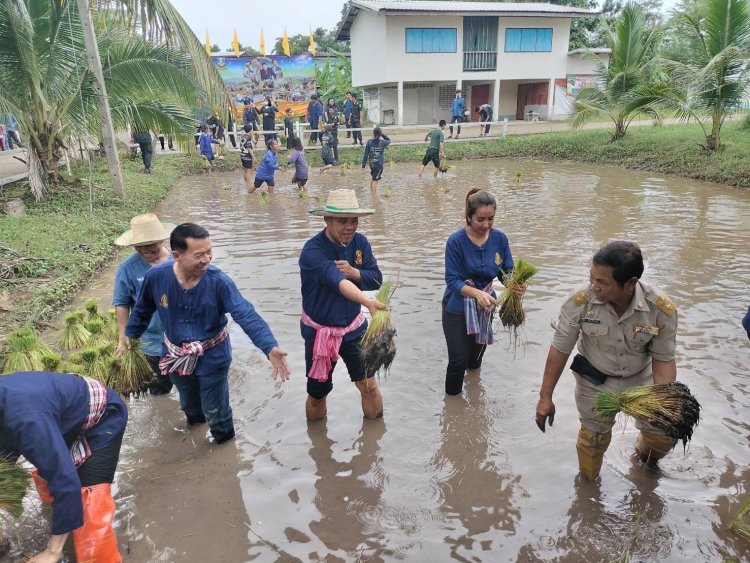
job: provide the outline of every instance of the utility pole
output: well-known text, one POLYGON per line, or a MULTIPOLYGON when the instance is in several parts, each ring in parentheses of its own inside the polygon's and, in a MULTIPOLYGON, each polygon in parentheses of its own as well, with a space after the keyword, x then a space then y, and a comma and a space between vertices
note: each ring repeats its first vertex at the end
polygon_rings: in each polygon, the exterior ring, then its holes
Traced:
POLYGON ((111 117, 111 113, 105 85, 99 52, 89 6, 89 0, 77 0, 77 5, 83 32, 89 67, 94 75, 93 87, 97 95, 97 107, 102 127, 102 135, 105 153, 113 189, 119 195, 124 195, 124 188, 118 153, 116 149, 115 136, 111 117))

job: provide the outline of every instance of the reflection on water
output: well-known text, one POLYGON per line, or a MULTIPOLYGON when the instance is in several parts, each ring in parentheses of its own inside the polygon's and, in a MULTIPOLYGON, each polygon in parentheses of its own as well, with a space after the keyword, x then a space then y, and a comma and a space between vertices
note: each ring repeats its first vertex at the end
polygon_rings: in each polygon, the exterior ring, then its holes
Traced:
MULTIPOLYGON (((738 323, 750 300, 750 194, 717 186, 611 168, 515 161, 458 162, 446 179, 416 179, 418 165, 387 166, 379 191, 393 187, 392 198, 371 194, 367 175, 314 175, 310 183, 312 196, 336 187, 355 187, 361 204, 377 208, 377 214, 360 221, 386 277, 401 276, 392 304, 400 347, 390 376, 382 382, 385 420, 363 422, 358 393, 342 368, 336 370, 326 423, 308 425, 304 417, 305 392, 303 346, 299 331, 300 294, 297 258, 304 242, 322 228, 322 220, 306 215, 314 200, 299 198, 280 172, 276 194, 267 202, 245 194, 240 175, 187 178, 171 195, 160 213, 164 220, 201 222, 213 235, 216 264, 228 273, 269 322, 293 368, 293 380, 278 389, 270 380, 267 361, 233 325, 232 403, 238 423, 237 456, 246 522, 237 522, 249 561, 288 561, 611 561, 629 550, 632 561, 717 561, 748 556, 748 544, 727 530, 731 512, 749 495, 750 395, 748 388, 748 342, 738 323), (632 456, 636 430, 625 419, 616 425, 599 486, 576 482, 575 438, 578 427, 571 376, 564 375, 556 392, 557 416, 554 428, 543 435, 535 428, 533 414, 551 332, 549 323, 569 293, 587 281, 590 256, 600 244, 615 237, 639 241, 648 263, 644 279, 663 288, 679 306, 678 373, 703 404, 703 418, 687 451, 677 450, 663 460, 660 473, 647 472, 632 456), (481 378, 469 377, 463 397, 446 399, 443 392, 446 354, 440 323, 444 242, 462 224, 464 193, 475 186, 491 190, 499 200, 496 225, 508 234, 514 256, 526 258, 541 268, 528 292, 525 352, 514 358, 503 333, 485 355, 481 378)), ((150 525, 127 536, 135 548, 146 544, 157 555, 174 546, 166 526, 150 525)), ((194 543, 193 560, 212 561, 212 542, 194 543)), ((151 520, 136 497, 132 510, 151 520)), ((216 515, 216 506, 186 507, 216 515)), ((180 439, 170 432, 154 440, 180 439)))

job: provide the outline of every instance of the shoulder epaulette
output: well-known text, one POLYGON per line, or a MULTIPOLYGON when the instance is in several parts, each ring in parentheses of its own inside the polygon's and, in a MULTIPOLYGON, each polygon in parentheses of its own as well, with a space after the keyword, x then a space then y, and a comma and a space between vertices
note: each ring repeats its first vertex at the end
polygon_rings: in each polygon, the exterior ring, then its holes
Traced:
POLYGON ((667 315, 670 316, 675 312, 676 308, 675 303, 665 296, 661 295, 656 298, 655 303, 658 308, 667 315))
POLYGON ((576 306, 582 306, 590 301, 590 297, 587 291, 583 290, 577 292, 573 294, 572 299, 576 306))

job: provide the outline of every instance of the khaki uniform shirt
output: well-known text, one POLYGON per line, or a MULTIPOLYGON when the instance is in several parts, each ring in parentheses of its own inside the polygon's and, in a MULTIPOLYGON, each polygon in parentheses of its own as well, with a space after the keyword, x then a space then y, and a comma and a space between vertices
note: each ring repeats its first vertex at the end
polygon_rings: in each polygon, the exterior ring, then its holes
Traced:
POLYGON ((552 346, 564 354, 570 354, 578 342, 578 350, 594 367, 611 376, 618 377, 628 377, 642 372, 649 367, 652 359, 659 361, 672 361, 675 357, 678 317, 675 305, 659 290, 640 281, 636 284, 634 296, 628 308, 620 318, 611 304, 606 304, 596 299, 590 286, 573 294, 562 306, 554 335, 552 346))

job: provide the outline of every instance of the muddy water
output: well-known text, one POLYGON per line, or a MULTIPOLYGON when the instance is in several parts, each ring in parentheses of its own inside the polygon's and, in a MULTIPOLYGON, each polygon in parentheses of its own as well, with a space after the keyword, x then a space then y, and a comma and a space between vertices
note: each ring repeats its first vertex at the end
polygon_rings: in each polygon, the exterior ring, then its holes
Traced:
POLYGON ((235 442, 215 448, 206 439, 206 427, 186 429, 174 395, 133 403, 117 492, 120 543, 132 561, 592 561, 614 561, 628 550, 631 561, 712 561, 749 557, 750 545, 728 530, 732 514, 750 494, 750 391, 747 366, 750 346, 739 322, 750 301, 750 194, 723 187, 611 168, 515 161, 460 162, 445 179, 417 179, 415 166, 387 167, 380 188, 393 187, 392 197, 372 196, 364 171, 311 177, 312 195, 337 187, 355 187, 362 205, 377 207, 377 215, 360 221, 386 277, 401 276, 392 304, 400 349, 389 378, 381 380, 386 415, 382 421, 363 421, 356 390, 340 366, 335 373, 327 421, 308 424, 304 416, 305 387, 303 348, 298 326, 300 305, 297 257, 304 242, 321 228, 323 220, 306 215, 314 200, 298 198, 291 187, 283 187, 267 202, 245 194, 238 176, 188 177, 172 194, 160 212, 165 219, 201 222, 213 235, 216 262, 265 316, 289 356, 294 375, 287 385, 273 385, 266 361, 235 325, 232 330, 235 359, 229 381, 238 434, 235 442), (644 279, 662 287, 678 305, 680 318, 678 377, 689 385, 703 405, 703 419, 686 453, 678 448, 662 462, 660 471, 646 469, 632 457, 636 430, 626 419, 617 424, 599 484, 579 483, 574 442, 578 426, 570 371, 562 378, 555 395, 558 412, 554 428, 543 435, 534 426, 534 409, 551 332, 550 321, 569 292, 587 282, 589 258, 600 244, 614 237, 638 240, 648 261, 644 279), (481 373, 468 376, 463 396, 447 398, 443 391, 446 352, 440 324, 444 242, 461 225, 464 195, 472 185, 490 189, 500 202, 495 224, 509 235, 514 257, 524 256, 541 268, 528 293, 524 345, 514 351, 505 332, 487 352, 481 373))

